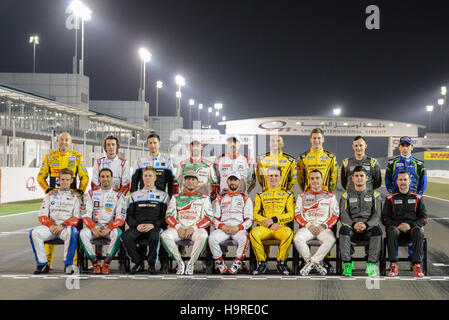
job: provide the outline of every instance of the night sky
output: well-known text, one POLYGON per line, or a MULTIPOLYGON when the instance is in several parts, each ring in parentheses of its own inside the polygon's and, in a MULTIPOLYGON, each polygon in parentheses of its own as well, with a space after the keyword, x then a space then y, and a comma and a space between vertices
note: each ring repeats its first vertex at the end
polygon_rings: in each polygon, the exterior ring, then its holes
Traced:
MULTIPOLYGON (((147 66, 147 98, 150 102, 150 114, 154 115, 155 80, 164 80, 165 87, 159 92, 160 115, 175 115, 175 91, 174 76, 179 73, 185 77, 187 85, 183 87, 182 115, 188 117, 187 99, 193 98, 207 107, 218 101, 224 103, 224 113, 228 120, 258 117, 293 115, 301 116, 308 115, 330 116, 335 105, 343 107, 343 116, 376 118, 427 124, 426 104, 437 104, 441 85, 449 85, 449 1, 364 1, 360 0, 326 1, 170 0, 159 1, 121 0, 84 0, 93 12, 92 19, 86 23, 85 74, 90 77, 90 100, 137 100, 140 68, 138 49, 145 45, 152 53, 153 59, 147 66), (367 30, 365 26, 366 7, 373 4, 380 8, 380 30, 367 30)), ((71 73, 75 38, 74 31, 65 29, 67 0, 2 0, 0 4, 1 20, 0 72, 32 72, 32 46, 27 43, 29 35, 38 33, 40 40, 37 50, 36 72, 71 73)), ((434 116, 434 128, 438 128, 438 118, 434 116)), ((203 109, 203 121, 208 119, 203 109)))

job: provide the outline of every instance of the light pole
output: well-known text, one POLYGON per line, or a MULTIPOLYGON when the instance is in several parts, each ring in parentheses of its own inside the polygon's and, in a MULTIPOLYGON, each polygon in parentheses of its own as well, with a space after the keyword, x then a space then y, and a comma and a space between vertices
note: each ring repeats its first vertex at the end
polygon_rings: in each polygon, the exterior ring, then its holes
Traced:
MULTIPOLYGON (((342 110, 340 107, 335 107, 333 110, 333 112, 334 116, 338 117, 341 114, 342 110)), ((336 150, 335 155, 338 156, 337 154, 338 150, 338 140, 336 136, 336 150)))
POLYGON ((158 90, 162 88, 163 86, 163 82, 161 81, 157 81, 156 84, 156 117, 158 117, 158 90))
POLYGON ((427 130, 428 128, 428 132, 431 132, 431 114, 434 109, 434 106, 432 105, 427 105, 426 108, 426 110, 429 114, 429 124, 427 130))
POLYGON ((222 121, 226 121, 226 116, 222 116, 222 121))
POLYGON ((442 86, 441 89, 441 94, 442 94, 444 98, 443 99, 443 104, 441 105, 442 109, 441 108, 442 114, 442 133, 445 133, 445 112, 446 100, 447 90, 446 86, 442 86))
POLYGON ((84 22, 90 20, 91 18, 92 11, 80 1, 79 0, 75 0, 71 2, 70 6, 75 16, 81 18, 81 51, 80 70, 80 74, 84 76, 84 22))
POLYGON ((200 121, 200 112, 203 108, 203 104, 199 104, 198 107, 198 121, 200 121))
POLYGON ((442 98, 438 99, 438 105, 439 105, 441 109, 440 126, 440 130, 442 134, 443 130, 443 110, 444 100, 445 99, 442 98))
POLYGON ((219 117, 219 111, 216 111, 215 114, 215 123, 218 127, 217 122, 217 117, 219 117))
POLYGON ((211 127, 210 122, 210 115, 212 111, 212 107, 209 107, 208 110, 208 127, 210 128, 211 127))
POLYGON ((145 48, 141 48, 139 49, 139 53, 141 60, 141 68, 140 81, 141 85, 140 92, 140 100, 143 104, 145 101, 145 89, 146 69, 146 63, 150 61, 152 56, 150 52, 146 49, 145 48))
POLYGON ((176 97, 178 98, 177 103, 176 116, 179 117, 180 117, 180 113, 181 101, 180 101, 182 96, 181 87, 185 85, 185 80, 182 76, 178 75, 175 78, 175 82, 178 86, 178 90, 176 93, 176 97))
MULTIPOLYGON (((92 130, 92 129, 89 128, 88 130, 83 132, 84 136, 83 141, 83 156, 86 160, 86 134, 93 131, 92 130)), ((89 163, 90 165, 90 162, 89 163)))
POLYGON ((29 41, 29 43, 33 45, 33 73, 35 73, 35 65, 36 49, 36 45, 39 44, 39 37, 34 35, 35 36, 30 36, 29 41))
POLYGON ((191 122, 192 124, 191 117, 191 110, 192 108, 195 104, 195 100, 193 99, 189 99, 189 126, 187 127, 191 128, 191 122))

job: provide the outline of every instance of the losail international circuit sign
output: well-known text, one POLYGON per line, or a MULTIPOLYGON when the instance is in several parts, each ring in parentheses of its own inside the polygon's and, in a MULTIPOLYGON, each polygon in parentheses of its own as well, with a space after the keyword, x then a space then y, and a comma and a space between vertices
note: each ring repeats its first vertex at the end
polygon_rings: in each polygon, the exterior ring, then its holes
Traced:
POLYGON ((237 134, 256 135, 268 135, 277 132, 283 135, 292 135, 307 136, 315 128, 320 128, 324 131, 325 135, 332 136, 353 136, 360 135, 368 137, 376 137, 407 136, 418 137, 418 127, 423 127, 422 125, 386 120, 359 118, 342 118, 320 117, 274 117, 272 118, 261 118, 227 121, 219 123, 226 125, 226 133, 229 134, 233 133, 237 134))

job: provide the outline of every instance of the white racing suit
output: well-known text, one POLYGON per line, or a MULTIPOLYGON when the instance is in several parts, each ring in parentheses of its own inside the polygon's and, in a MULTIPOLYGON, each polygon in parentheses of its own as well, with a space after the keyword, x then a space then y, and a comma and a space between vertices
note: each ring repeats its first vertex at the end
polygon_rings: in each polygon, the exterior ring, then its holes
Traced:
POLYGON ((80 233, 80 242, 82 247, 89 259, 94 259, 96 256, 91 240, 96 238, 91 229, 96 228, 101 229, 108 228, 112 231, 105 238, 109 239, 110 243, 107 252, 107 256, 111 259, 113 258, 120 247, 120 237, 123 231, 119 228, 125 223, 126 217, 126 201, 124 195, 111 189, 107 190, 100 189, 98 190, 90 190, 86 197, 86 207, 81 214, 84 226, 80 233))
POLYGON ((194 229, 191 239, 194 242, 189 263, 195 263, 206 247, 208 236, 206 229, 213 221, 212 205, 209 196, 197 192, 191 193, 184 191, 183 193, 174 195, 171 199, 169 203, 166 215, 166 220, 168 227, 161 235, 161 242, 171 256, 177 261, 182 260, 177 243, 175 242, 182 240, 178 234, 177 229, 182 228, 187 229, 191 227, 194 229))
POLYGON ((38 215, 38 220, 42 225, 34 228, 30 231, 29 236, 31 244, 36 260, 38 266, 42 266, 48 263, 44 242, 58 238, 64 241, 64 264, 68 266, 72 265, 77 246, 78 233, 77 226, 80 220, 80 213, 81 199, 74 190, 63 191, 59 190, 56 194, 51 196, 47 194, 44 199, 38 215), (50 232, 50 225, 64 225, 64 228, 60 234, 56 235, 50 232))
POLYGON ((339 207, 338 202, 334 194, 323 190, 316 192, 310 190, 299 195, 297 199, 295 210, 295 220, 302 227, 297 232, 293 240, 296 248, 300 253, 306 262, 310 262, 318 264, 322 261, 331 249, 336 240, 335 236, 332 230, 339 218, 339 207), (310 250, 306 242, 315 238, 323 243, 312 257, 310 250), (321 226, 325 229, 317 235, 312 234, 308 229, 309 226, 321 226))
POLYGON ((211 234, 209 238, 209 247, 215 260, 221 257, 223 253, 220 246, 220 243, 226 240, 231 239, 236 240, 238 243, 236 254, 236 260, 243 261, 247 251, 249 243, 249 237, 247 231, 253 224, 253 205, 250 198, 239 191, 232 193, 228 190, 225 194, 219 196, 215 202, 214 217, 214 225, 215 229, 211 234), (239 231, 233 235, 225 233, 221 228, 225 225, 238 226, 239 231))
POLYGON ((112 189, 118 192, 124 193, 122 194, 126 196, 127 193, 130 188, 130 172, 129 163, 126 159, 116 156, 115 158, 111 159, 105 156, 100 158, 96 160, 93 167, 91 185, 92 190, 96 190, 100 189, 99 177, 99 173, 101 170, 106 168, 112 170, 113 176, 112 189))
POLYGON ((226 153, 225 153, 215 159, 214 165, 216 172, 217 177, 219 181, 219 193, 224 194, 228 190, 227 179, 229 174, 234 171, 239 172, 242 176, 239 190, 243 193, 248 194, 254 188, 256 181, 255 166, 251 158, 244 154, 240 153, 235 157, 226 153))

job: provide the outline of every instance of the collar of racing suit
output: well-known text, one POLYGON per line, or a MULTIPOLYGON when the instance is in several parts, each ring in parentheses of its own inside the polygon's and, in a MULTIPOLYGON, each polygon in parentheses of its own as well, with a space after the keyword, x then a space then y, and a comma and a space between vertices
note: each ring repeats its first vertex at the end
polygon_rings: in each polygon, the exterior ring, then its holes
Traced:
POLYGON ((231 192, 229 188, 227 191, 227 194, 230 196, 236 196, 240 195, 240 190, 238 190, 235 192, 231 192))
POLYGON ((312 189, 307 190, 312 194, 316 195, 320 194, 324 192, 324 189, 319 190, 321 191, 316 192, 312 189))
POLYGON ((199 163, 203 160, 202 155, 200 158, 196 160, 192 157, 190 157, 190 162, 195 164, 199 163))
POLYGON ((148 152, 148 155, 150 158, 156 160, 154 159, 158 159, 161 154, 160 151, 157 156, 153 157, 150 152, 149 154, 148 152))
POLYGON ((227 153, 227 156, 232 159, 235 159, 240 156, 241 153, 239 151, 236 156, 235 154, 235 156, 230 153, 227 153))
POLYGON ((195 192, 190 192, 187 190, 186 190, 182 193, 188 196, 193 196, 197 194, 199 194, 198 190, 193 191, 195 192))

